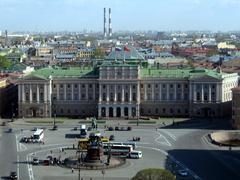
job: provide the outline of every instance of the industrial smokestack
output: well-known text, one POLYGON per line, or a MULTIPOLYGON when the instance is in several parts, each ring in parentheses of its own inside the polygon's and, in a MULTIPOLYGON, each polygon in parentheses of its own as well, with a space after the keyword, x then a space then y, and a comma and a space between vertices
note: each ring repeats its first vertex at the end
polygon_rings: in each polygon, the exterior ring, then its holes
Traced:
POLYGON ((103 32, 105 39, 107 35, 106 24, 106 8, 104 8, 104 27, 103 32))
POLYGON ((109 37, 113 36, 112 35, 112 30, 111 17, 111 8, 109 8, 109 37))

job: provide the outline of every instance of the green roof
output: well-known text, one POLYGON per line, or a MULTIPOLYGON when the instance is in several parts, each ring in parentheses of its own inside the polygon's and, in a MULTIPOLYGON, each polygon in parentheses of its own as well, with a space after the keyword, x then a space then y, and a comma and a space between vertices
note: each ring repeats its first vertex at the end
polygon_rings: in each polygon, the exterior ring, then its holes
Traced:
POLYGON ((31 73, 31 75, 45 78, 49 78, 51 75, 53 78, 62 77, 70 78, 73 77, 87 77, 89 78, 98 76, 97 70, 92 68, 93 67, 83 67, 85 68, 75 67, 63 68, 59 67, 55 67, 53 68, 45 68, 37 70, 31 73))
POLYGON ((204 69, 199 69, 189 68, 181 69, 177 68, 173 69, 173 68, 166 69, 160 68, 158 69, 154 67, 150 67, 152 68, 145 68, 141 69, 140 73, 140 77, 143 78, 157 77, 168 78, 199 78, 203 77, 208 76, 219 79, 220 78, 221 78, 223 73, 218 73, 217 71, 204 69))

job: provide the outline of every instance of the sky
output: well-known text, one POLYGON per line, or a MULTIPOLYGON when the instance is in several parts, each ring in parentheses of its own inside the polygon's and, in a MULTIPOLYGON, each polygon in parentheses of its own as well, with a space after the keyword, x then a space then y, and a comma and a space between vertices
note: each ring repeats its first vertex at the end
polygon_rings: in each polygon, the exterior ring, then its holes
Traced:
POLYGON ((155 30, 159 31, 186 30, 204 30, 219 31, 240 30, 240 0, 0 0, 0 30, 21 31, 80 31, 84 30, 101 31, 103 30, 103 7, 112 8, 112 23, 113 31, 126 30, 134 31, 135 30, 155 30))

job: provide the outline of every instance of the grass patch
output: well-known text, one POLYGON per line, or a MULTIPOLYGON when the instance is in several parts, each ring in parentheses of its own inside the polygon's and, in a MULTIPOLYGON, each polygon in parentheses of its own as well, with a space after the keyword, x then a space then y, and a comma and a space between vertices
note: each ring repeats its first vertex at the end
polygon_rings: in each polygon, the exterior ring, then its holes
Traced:
POLYGON ((138 124, 136 123, 141 124, 156 124, 156 121, 148 121, 150 120, 146 121, 142 121, 138 120, 140 121, 134 120, 130 121, 129 120, 128 124, 138 124))
MULTIPOLYGON (((28 123, 32 123, 39 124, 37 123, 42 124, 51 124, 54 122, 51 120, 27 120, 24 122, 28 123)), ((64 123, 64 120, 56 120, 55 122, 59 124, 64 123)))
MULTIPOLYGON (((79 121, 79 124, 90 124, 93 122, 86 120, 83 120, 79 121)), ((97 120, 97 122, 96 120, 97 124, 104 124, 107 122, 104 120, 97 120)))

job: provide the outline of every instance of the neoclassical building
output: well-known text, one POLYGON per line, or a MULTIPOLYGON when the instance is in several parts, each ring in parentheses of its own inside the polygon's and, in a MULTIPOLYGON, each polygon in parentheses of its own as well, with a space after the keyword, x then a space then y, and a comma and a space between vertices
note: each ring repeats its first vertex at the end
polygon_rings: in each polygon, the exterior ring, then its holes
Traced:
POLYGON ((86 117, 93 116, 101 118, 112 118, 116 117, 120 118, 137 118, 141 116, 161 117, 165 116, 174 117, 186 116, 195 117, 223 117, 231 114, 231 104, 232 96, 231 89, 238 86, 238 75, 235 73, 229 74, 223 73, 219 70, 196 69, 190 68, 173 68, 149 67, 143 67, 137 64, 131 64, 115 62, 109 62, 93 67, 71 67, 67 68, 55 67, 51 67, 37 70, 21 78, 18 83, 19 113, 19 117, 42 117, 61 116, 86 117))

